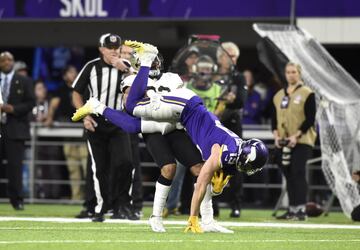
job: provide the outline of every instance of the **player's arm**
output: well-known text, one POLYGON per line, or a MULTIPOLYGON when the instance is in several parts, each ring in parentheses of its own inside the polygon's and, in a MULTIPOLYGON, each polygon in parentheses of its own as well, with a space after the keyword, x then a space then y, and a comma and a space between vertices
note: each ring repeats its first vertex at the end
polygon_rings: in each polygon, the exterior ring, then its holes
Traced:
POLYGON ((196 233, 200 233, 202 231, 198 223, 198 217, 201 203, 204 197, 206 190, 207 185, 210 183, 211 179, 216 171, 220 168, 219 160, 221 152, 221 148, 219 144, 214 144, 212 147, 211 155, 206 161, 203 166, 198 177, 194 192, 192 197, 191 208, 188 227, 185 230, 185 232, 190 231, 196 233))

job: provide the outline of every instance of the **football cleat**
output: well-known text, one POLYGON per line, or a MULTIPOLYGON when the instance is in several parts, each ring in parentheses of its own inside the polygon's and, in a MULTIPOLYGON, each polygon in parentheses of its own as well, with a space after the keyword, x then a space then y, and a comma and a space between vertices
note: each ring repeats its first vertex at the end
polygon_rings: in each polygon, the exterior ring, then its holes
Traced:
MULTIPOLYGON (((141 66, 146 66, 151 67, 151 66, 156 58, 158 53, 158 49, 154 46, 150 44, 146 43, 142 43, 140 42, 127 40, 124 44, 134 49, 135 53, 134 53, 133 57, 137 57, 140 62, 141 66)), ((137 61, 137 60, 138 59, 134 60, 137 61)))
POLYGON ((91 97, 84 105, 78 109, 76 111, 73 115, 71 119, 75 122, 80 120, 87 116, 87 115, 94 114, 98 115, 103 113, 103 112, 106 107, 105 105, 95 98, 91 97))
POLYGON ((143 53, 144 49, 144 43, 130 40, 125 40, 124 45, 125 45, 132 48, 135 52, 139 54, 143 53))
POLYGON ((137 41, 126 40, 124 43, 124 45, 131 47, 139 56, 143 55, 145 53, 149 53, 158 54, 158 49, 154 46, 148 43, 137 42, 137 41))
POLYGON ((201 228, 202 228, 204 232, 215 232, 228 234, 232 234, 235 232, 233 231, 228 229, 218 224, 216 220, 212 220, 209 224, 201 223, 201 228))
POLYGON ((241 213, 239 209, 232 209, 231 214, 230 212, 230 217, 233 218, 239 218, 241 213))
POLYGON ((166 232, 165 227, 164 229, 163 221, 161 216, 154 216, 152 215, 149 220, 149 223, 153 232, 162 233, 166 232))
POLYGON ((285 213, 279 216, 276 216, 276 219, 279 220, 290 220, 294 219, 295 215, 295 213, 289 210, 288 209, 285 213))

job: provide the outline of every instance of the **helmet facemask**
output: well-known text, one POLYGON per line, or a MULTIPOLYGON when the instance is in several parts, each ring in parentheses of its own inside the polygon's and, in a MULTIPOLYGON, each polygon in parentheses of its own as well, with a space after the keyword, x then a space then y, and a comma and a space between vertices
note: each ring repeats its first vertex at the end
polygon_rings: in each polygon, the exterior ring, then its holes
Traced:
POLYGON ((158 78, 156 77, 160 76, 162 68, 163 68, 163 60, 161 56, 162 55, 157 55, 152 64, 150 68, 149 75, 150 78, 158 78))

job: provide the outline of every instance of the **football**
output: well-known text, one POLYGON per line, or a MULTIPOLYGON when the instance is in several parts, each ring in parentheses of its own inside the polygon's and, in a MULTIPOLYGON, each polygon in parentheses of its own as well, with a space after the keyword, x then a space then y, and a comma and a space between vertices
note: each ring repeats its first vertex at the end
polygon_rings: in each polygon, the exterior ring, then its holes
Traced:
POLYGON ((318 204, 314 202, 308 202, 306 205, 306 213, 308 216, 309 217, 317 217, 321 215, 324 211, 322 207, 318 204))

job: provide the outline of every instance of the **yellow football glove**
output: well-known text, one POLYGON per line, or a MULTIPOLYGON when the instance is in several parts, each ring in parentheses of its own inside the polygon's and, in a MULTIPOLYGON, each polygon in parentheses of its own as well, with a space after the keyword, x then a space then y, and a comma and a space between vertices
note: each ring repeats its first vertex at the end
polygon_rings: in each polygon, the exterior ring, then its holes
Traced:
POLYGON ((190 216, 188 220, 188 225, 184 231, 185 233, 189 232, 196 233, 203 233, 203 231, 200 226, 199 224, 199 220, 198 216, 190 216))
POLYGON ((232 176, 231 175, 227 175, 224 179, 224 174, 222 170, 219 170, 214 173, 214 174, 211 181, 211 193, 215 196, 220 195, 223 191, 224 187, 226 186, 232 176))

